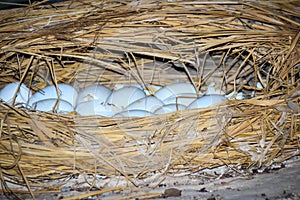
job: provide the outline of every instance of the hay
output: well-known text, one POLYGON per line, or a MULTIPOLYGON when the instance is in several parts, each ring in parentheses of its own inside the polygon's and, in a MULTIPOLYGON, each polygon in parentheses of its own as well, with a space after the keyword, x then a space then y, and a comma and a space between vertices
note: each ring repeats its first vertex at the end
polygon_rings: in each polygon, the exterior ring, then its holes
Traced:
MULTIPOLYGON (((70 1, 44 6, 33 5, 25 9, 1 11, 0 44, 0 86, 16 81, 22 81, 35 92, 50 83, 70 83, 79 88, 97 82, 113 88, 118 83, 166 85, 177 81, 192 82, 198 90, 205 91, 208 83, 215 80, 218 87, 224 89, 227 93, 243 91, 256 94, 253 98, 246 100, 233 100, 213 108, 190 110, 143 118, 117 119, 94 117, 82 117, 73 113, 66 115, 38 112, 13 107, 1 101, 0 108, 1 129, 0 138, 0 171, 2 184, 8 191, 10 183, 25 186, 33 197, 38 190, 48 192, 62 187, 66 179, 76 174, 100 174, 110 177, 121 175, 126 178, 127 182, 136 186, 142 185, 154 174, 159 174, 159 179, 150 181, 150 185, 155 186, 168 174, 191 174, 202 169, 216 167, 225 165, 232 168, 236 166, 255 167, 267 166, 287 159, 299 154, 300 121, 299 116, 299 55, 300 19, 298 1, 224 2, 206 2, 202 3, 190 1, 162 2, 148 0, 140 2, 94 1, 70 1), (61 180, 60 184, 46 184, 50 180, 61 180), (262 88, 256 87, 258 82, 266 85, 262 88)), ((106 191, 122 190, 117 186, 106 191)))

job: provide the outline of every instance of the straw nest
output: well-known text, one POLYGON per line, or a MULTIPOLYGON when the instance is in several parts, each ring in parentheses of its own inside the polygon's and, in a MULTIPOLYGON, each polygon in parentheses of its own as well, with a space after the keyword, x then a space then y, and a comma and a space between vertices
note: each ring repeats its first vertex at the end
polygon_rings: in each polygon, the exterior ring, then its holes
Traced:
POLYGON ((120 119, 78 116, 74 113, 63 115, 33 111, 22 108, 16 108, 3 102, 0 105, 0 149, 0 175, 2 184, 9 189, 9 184, 25 185, 32 195, 38 189, 45 191, 55 188, 61 188, 64 181, 54 186, 47 184, 50 180, 64 180, 78 174, 104 175, 108 177, 121 175, 130 183, 136 186, 150 182, 153 186, 168 174, 191 174, 206 168, 212 168, 224 165, 234 168, 241 166, 246 168, 267 166, 282 161, 299 154, 300 121, 299 116, 299 66, 300 8, 299 1, 229 1, 225 2, 159 1, 146 0, 139 1, 68 1, 51 5, 34 5, 21 9, 1 11, 0 44, 0 83, 1 87, 10 82, 21 81, 34 91, 54 83, 70 83, 79 88, 97 82, 113 88, 116 84, 146 84, 167 85, 176 81, 192 83, 199 91, 205 91, 208 83, 213 81, 227 93, 243 91, 252 96, 244 100, 230 100, 218 106, 205 109, 189 110, 142 118, 120 119), (161 178, 153 179, 146 179, 158 173, 161 178), (256 82, 261 82, 264 87, 257 87, 256 82))

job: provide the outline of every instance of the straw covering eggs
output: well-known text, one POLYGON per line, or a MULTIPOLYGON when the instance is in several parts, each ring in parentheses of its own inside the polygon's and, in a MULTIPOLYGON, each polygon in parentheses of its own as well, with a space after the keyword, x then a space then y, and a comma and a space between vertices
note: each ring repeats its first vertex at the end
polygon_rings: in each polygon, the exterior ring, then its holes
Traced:
POLYGON ((32 93, 31 92, 26 86, 26 85, 22 83, 21 86, 20 83, 21 82, 14 82, 6 85, 0 92, 0 99, 10 104, 13 102, 14 95, 16 94, 16 98, 14 104, 14 105, 23 104, 27 104, 32 93), (18 87, 20 86, 20 88, 18 87))

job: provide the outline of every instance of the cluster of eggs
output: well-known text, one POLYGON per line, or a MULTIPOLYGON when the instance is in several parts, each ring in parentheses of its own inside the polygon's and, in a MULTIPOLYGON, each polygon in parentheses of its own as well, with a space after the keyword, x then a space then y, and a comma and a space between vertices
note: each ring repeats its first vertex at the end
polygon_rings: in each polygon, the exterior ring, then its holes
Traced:
POLYGON ((85 116, 98 115, 106 117, 140 117, 156 115, 181 110, 197 108, 204 108, 225 101, 226 97, 222 95, 212 94, 203 95, 195 89, 193 85, 189 83, 177 83, 158 88, 153 93, 149 92, 155 87, 150 85, 143 89, 140 85, 131 85, 123 86, 117 89, 112 90, 104 85, 97 84, 86 87, 78 91, 73 86, 66 84, 58 84, 57 87, 53 86, 48 86, 32 95, 31 91, 23 84, 17 82, 6 85, 0 92, 0 98, 8 103, 12 103, 15 93, 17 93, 14 105, 24 104, 26 108, 42 111, 50 112, 54 111, 58 113, 67 113, 75 111, 79 114, 85 116))

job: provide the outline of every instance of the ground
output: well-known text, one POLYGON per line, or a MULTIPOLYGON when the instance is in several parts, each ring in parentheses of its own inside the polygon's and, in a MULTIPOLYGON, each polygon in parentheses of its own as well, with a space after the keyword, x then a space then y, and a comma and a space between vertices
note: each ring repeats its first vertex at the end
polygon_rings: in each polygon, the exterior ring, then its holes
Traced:
MULTIPOLYGON (((279 165, 268 170, 258 171, 252 175, 242 175, 244 174, 230 176, 230 173, 225 173, 217 178, 213 179, 204 176, 205 173, 191 176, 179 177, 168 177, 158 186, 153 189, 146 187, 141 187, 132 191, 124 190, 120 192, 108 192, 101 195, 92 195, 82 199, 145 199, 140 195, 143 190, 146 198, 159 200, 166 199, 171 200, 188 199, 201 199, 210 200, 229 199, 233 200, 238 199, 249 200, 255 199, 259 200, 286 199, 300 199, 300 158, 293 159, 279 165), (150 198, 149 194, 153 194, 151 198, 150 198)), ((70 187, 62 192, 36 195, 36 199, 59 199, 70 198, 77 199, 78 195, 86 194, 86 191, 70 187)), ((22 195, 21 199, 31 199, 30 196, 22 195)), ((0 199, 6 199, 4 195, 0 193, 0 199)), ((91 190, 89 194, 93 194, 91 190)), ((73 180, 78 183, 78 176, 77 181, 73 180)))

